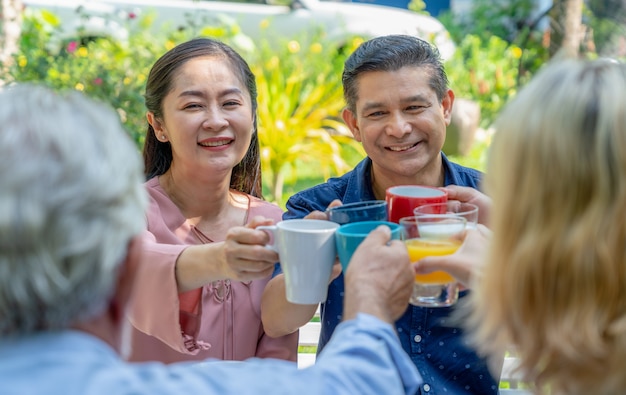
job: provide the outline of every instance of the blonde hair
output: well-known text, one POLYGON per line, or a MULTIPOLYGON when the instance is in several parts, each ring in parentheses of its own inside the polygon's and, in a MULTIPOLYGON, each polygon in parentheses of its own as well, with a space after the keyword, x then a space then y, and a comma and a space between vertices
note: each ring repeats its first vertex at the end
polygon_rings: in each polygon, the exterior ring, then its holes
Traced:
POLYGON ((493 199, 492 224, 494 233, 489 259, 471 301, 474 310, 470 322, 474 342, 485 352, 499 352, 512 345, 521 359, 521 369, 527 381, 535 384, 538 391, 549 387, 552 394, 626 394, 626 377, 623 366, 626 356, 626 65, 605 60, 587 61, 567 60, 547 66, 508 104, 496 123, 496 132, 490 154, 485 187, 493 199))

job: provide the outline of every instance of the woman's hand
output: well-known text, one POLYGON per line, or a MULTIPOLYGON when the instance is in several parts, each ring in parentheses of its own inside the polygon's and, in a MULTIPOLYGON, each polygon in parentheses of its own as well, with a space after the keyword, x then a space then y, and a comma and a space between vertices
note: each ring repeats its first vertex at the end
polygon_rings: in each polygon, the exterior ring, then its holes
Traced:
POLYGON ((416 273, 426 274, 434 271, 441 270, 448 272, 460 282, 464 287, 469 288, 474 278, 480 271, 485 261, 491 236, 491 231, 483 225, 479 224, 477 228, 468 230, 464 241, 462 245, 454 254, 443 256, 434 256, 426 257, 418 261, 413 265, 416 273))
POLYGON ((243 281, 247 281, 265 278, 271 275, 274 269, 275 263, 279 261, 278 253, 266 247, 266 244, 270 242, 270 236, 265 232, 254 228, 263 225, 273 225, 273 220, 260 217, 255 217, 245 226, 232 227, 227 233, 225 241, 222 248, 224 260, 224 267, 225 277, 235 280, 243 281))

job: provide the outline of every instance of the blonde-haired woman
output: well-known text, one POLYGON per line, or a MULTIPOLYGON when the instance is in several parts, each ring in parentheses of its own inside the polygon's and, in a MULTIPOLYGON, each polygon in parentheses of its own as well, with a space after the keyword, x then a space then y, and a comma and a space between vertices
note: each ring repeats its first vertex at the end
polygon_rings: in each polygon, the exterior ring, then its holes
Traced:
MULTIPOLYGON (((483 351, 492 353, 513 347, 519 356, 521 371, 536 393, 563 394, 626 394, 626 378, 623 365, 626 360, 626 65, 606 60, 565 60, 546 66, 506 107, 499 117, 489 159, 485 188, 492 199, 490 223, 493 232, 488 256, 472 291, 473 314, 469 320, 475 342, 483 351)), ((468 262, 468 254, 461 254, 444 264, 458 267, 468 262)), ((443 263, 431 260, 424 262, 421 269, 443 263)), ((472 234, 469 243, 488 239, 472 234)), ((474 254, 474 264, 480 259, 480 254, 474 254)))

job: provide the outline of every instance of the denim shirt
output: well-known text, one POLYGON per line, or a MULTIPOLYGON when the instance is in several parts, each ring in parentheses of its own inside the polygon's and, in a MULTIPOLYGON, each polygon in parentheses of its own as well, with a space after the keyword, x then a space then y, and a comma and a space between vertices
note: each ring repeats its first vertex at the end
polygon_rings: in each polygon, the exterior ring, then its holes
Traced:
MULTIPOLYGON (((446 321, 454 307, 432 308, 419 307, 410 305, 406 312, 396 323, 396 328, 403 347, 417 367, 424 381, 420 389, 422 394, 434 395, 445 394, 472 394, 481 395, 498 394, 498 380, 491 375, 488 369, 486 360, 481 358, 467 345, 461 328, 447 324, 446 321)), ((293 195, 286 204, 287 211, 282 219, 301 218, 315 210, 324 211, 331 201, 338 199, 345 204, 353 202, 376 199, 371 184, 371 159, 365 158, 351 171, 340 177, 330 179, 325 183, 310 188, 293 195)), ((327 301, 320 306, 321 320, 321 329, 318 352, 325 346, 342 317, 344 288, 343 273, 329 285, 327 301)), ((479 171, 450 162, 442 152, 444 172, 444 185, 453 184, 478 188, 482 175, 479 171)), ((461 300, 468 293, 461 292, 461 300)))

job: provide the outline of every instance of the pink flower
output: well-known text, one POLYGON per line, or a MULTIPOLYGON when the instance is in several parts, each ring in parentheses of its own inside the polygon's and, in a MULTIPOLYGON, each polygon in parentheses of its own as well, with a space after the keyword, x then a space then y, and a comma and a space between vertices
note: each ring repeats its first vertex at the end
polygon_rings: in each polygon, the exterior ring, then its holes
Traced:
POLYGON ((103 81, 101 77, 100 79, 99 77, 93 80, 94 85, 102 85, 103 81))
POLYGON ((78 46, 78 44, 76 41, 72 41, 67 45, 66 49, 68 53, 73 53, 77 50, 78 46))
POLYGON ((131 12, 130 11, 128 15, 129 19, 134 19, 138 16, 135 13, 131 12))

